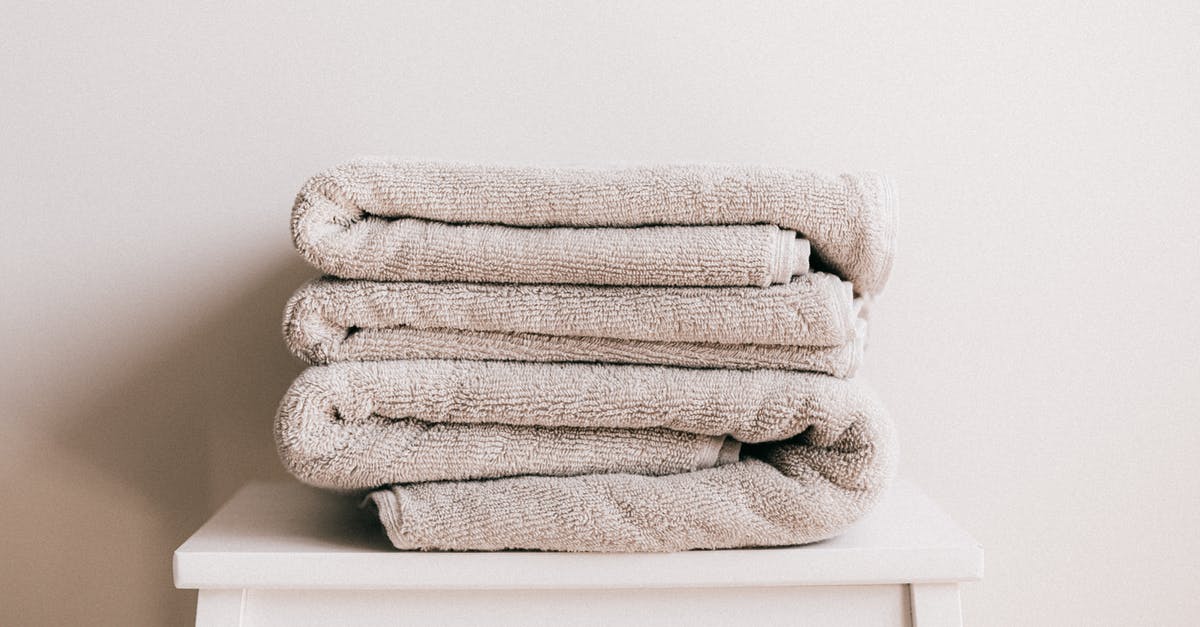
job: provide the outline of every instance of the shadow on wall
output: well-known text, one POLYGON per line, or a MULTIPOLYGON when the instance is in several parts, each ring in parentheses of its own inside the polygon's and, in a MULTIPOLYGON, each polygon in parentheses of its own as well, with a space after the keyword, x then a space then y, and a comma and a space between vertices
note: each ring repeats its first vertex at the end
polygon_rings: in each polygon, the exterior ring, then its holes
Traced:
POLYGON ((93 541, 78 544, 79 576, 94 579, 80 582, 96 613, 91 618, 149 620, 146 624, 188 624, 193 620, 195 593, 172 588, 171 552, 249 478, 286 476, 273 449, 272 418, 284 391, 304 366, 284 348, 280 328, 283 306, 292 291, 317 272, 293 257, 251 282, 239 282, 243 293, 231 296, 230 305, 209 315, 182 339, 152 359, 126 366, 132 374, 100 397, 85 401, 69 418, 58 442, 70 455, 134 495, 128 498, 152 515, 154 534, 132 538, 118 530, 92 529, 93 541), (126 581, 111 581, 127 569, 143 589, 129 590, 126 581))

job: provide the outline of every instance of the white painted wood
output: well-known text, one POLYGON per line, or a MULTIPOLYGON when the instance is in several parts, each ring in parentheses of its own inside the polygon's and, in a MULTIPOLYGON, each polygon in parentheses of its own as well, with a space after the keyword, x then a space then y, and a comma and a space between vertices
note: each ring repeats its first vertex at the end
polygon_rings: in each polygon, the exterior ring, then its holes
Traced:
POLYGON ((822 627, 909 626, 908 592, 904 585, 886 586, 727 588, 560 590, 374 590, 366 591, 332 590, 301 591, 287 590, 249 590, 244 625, 255 627, 300 627, 324 625, 454 625, 468 626, 489 625, 540 626, 676 625, 728 627, 739 624, 813 625, 822 627))
POLYGON ((201 589, 198 594, 196 621, 196 627, 235 627, 243 625, 243 614, 246 591, 239 589, 201 589))
POLYGON ((377 520, 358 509, 352 499, 317 491, 295 483, 251 483, 175 552, 175 585, 180 588, 374 589, 427 590, 484 589, 657 588, 891 584, 972 581, 982 577, 983 559, 980 546, 913 485, 900 480, 871 513, 836 539, 794 548, 686 552, 666 554, 583 554, 520 552, 452 553, 397 552, 387 541, 377 520))
POLYGON ((528 552, 460 553, 399 552, 392 549, 375 518, 357 509, 354 500, 289 483, 248 485, 175 552, 175 578, 178 588, 200 588, 196 625, 264 627, 274 625, 562 625, 647 624, 725 625, 746 621, 788 624, 942 627, 962 625, 957 583, 981 578, 982 549, 915 487, 900 480, 870 515, 833 540, 795 548, 644 554, 577 554, 528 552))
POLYGON ((956 583, 924 583, 910 585, 910 601, 913 627, 963 627, 959 585, 956 583))

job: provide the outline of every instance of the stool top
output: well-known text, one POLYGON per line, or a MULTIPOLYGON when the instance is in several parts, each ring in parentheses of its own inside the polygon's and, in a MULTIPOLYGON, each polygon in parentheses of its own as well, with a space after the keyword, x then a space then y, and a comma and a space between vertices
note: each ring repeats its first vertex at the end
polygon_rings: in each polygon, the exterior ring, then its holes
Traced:
POLYGON ((243 488, 174 553, 174 577, 177 588, 401 589, 418 590, 614 588, 654 588, 882 584, 972 581, 983 577, 983 549, 922 492, 909 482, 898 480, 872 511, 837 538, 800 547, 694 551, 660 554, 631 553, 467 552, 400 552, 391 547, 376 517, 358 509, 356 499, 313 489, 294 482, 252 482, 243 488))

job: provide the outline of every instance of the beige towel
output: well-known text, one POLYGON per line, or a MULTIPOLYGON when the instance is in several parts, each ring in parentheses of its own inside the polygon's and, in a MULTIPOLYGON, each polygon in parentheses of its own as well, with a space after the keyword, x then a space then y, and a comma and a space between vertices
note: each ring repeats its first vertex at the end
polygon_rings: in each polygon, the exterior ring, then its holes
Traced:
POLYGON ((796 277, 791 283, 764 288, 668 288, 448 283, 387 283, 326 278, 315 280, 298 290, 286 307, 283 335, 292 351, 311 363, 359 360, 446 358, 663 364, 699 367, 776 368, 816 371, 837 376, 849 376, 860 361, 865 328, 850 286, 831 275, 817 273, 796 277))
POLYGON ((339 277, 391 281, 450 281, 619 285, 761 286, 785 282, 809 269, 808 244, 822 263, 853 284, 858 294, 877 294, 886 282, 894 251, 894 193, 885 178, 872 174, 825 177, 803 171, 737 166, 664 166, 601 170, 476 166, 370 159, 339 166, 309 179, 298 195, 292 214, 292 238, 302 255, 323 271, 339 277))
POLYGON ((284 464, 304 482, 347 490, 401 481, 432 480, 378 491, 371 496, 394 544, 400 548, 488 550, 507 548, 612 551, 651 551, 806 543, 828 537, 863 514, 892 474, 894 459, 890 421, 873 397, 859 383, 809 373, 687 369, 670 367, 446 361, 350 362, 307 369, 285 396, 276 421, 276 438, 284 464), (511 477, 476 481, 440 481, 480 477, 511 477), (739 442, 749 443, 735 462, 739 442))
POLYGON ((616 406, 579 399, 573 395, 620 385, 635 373, 620 370, 613 372, 591 366, 576 368, 531 364, 421 360, 396 362, 344 363, 307 369, 292 385, 281 404, 276 423, 277 442, 283 462, 294 475, 315 486, 343 490, 367 489, 393 483, 488 478, 530 474, 566 476, 600 472, 629 472, 654 475, 684 472, 737 460, 739 443, 719 433, 697 433, 657 427, 648 411, 623 417, 616 406))

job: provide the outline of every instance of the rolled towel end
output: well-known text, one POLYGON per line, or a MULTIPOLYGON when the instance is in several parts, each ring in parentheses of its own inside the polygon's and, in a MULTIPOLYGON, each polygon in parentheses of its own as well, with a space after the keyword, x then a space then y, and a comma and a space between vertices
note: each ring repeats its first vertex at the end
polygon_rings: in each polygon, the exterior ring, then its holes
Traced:
POLYGON ((703 449, 697 459, 696 470, 700 470, 740 461, 741 442, 729 436, 715 436, 705 440, 703 449))
POLYGON ((871 261, 863 265, 862 277, 852 281, 855 285, 855 292, 862 295, 872 295, 880 293, 889 279, 896 251, 897 221, 899 197, 894 181, 886 175, 873 172, 873 176, 864 176, 864 200, 869 206, 860 218, 864 234, 860 246, 859 258, 871 261))
POLYGON ((726 437, 718 453, 716 464, 718 466, 733 463, 740 461, 742 443, 732 438, 726 437))
POLYGON ((778 233, 779 238, 775 247, 769 281, 764 287, 774 284, 785 284, 791 282, 793 277, 799 275, 807 273, 810 269, 809 262, 811 250, 811 245, 807 240, 800 237, 795 231, 782 230, 778 233))

